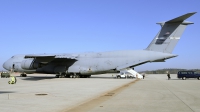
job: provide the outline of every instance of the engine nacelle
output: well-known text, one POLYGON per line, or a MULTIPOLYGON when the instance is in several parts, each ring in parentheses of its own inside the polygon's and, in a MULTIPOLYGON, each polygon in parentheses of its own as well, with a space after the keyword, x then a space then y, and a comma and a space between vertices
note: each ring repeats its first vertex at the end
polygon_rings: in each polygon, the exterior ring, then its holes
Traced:
POLYGON ((39 63, 35 62, 34 59, 26 59, 21 62, 21 67, 22 69, 31 70, 39 68, 39 63))

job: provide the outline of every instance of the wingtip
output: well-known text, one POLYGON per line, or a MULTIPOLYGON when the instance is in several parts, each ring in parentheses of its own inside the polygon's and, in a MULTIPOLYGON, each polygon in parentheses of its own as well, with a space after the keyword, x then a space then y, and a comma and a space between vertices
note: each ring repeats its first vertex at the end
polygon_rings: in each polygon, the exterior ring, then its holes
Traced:
POLYGON ((187 14, 193 14, 191 15, 198 13, 196 12, 192 12, 187 14))
POLYGON ((194 13, 194 14, 198 12, 192 12, 190 13, 194 13))
MULTIPOLYGON (((196 14, 198 12, 189 12, 191 13, 187 13, 187 14, 192 15, 196 14)), ((186 14, 185 14, 185 15, 186 15, 186 14)))

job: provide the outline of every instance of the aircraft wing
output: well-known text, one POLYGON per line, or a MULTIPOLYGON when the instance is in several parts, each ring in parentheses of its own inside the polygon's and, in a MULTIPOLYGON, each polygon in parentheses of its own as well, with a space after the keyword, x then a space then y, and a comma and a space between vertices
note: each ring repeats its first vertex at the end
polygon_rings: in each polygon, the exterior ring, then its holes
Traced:
POLYGON ((76 61, 78 56, 70 55, 70 54, 56 55, 52 54, 54 55, 48 54, 28 54, 30 55, 25 55, 25 58, 34 58, 34 59, 38 61, 36 62, 47 63, 52 61, 61 60, 66 60, 64 61, 68 60, 72 60, 76 61))

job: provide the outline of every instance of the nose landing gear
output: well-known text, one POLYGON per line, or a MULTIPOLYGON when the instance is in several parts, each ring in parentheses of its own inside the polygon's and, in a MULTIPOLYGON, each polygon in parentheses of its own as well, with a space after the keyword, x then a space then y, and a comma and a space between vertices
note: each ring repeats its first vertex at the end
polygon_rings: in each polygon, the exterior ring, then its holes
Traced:
POLYGON ((20 77, 26 77, 28 76, 24 73, 20 74, 20 77))

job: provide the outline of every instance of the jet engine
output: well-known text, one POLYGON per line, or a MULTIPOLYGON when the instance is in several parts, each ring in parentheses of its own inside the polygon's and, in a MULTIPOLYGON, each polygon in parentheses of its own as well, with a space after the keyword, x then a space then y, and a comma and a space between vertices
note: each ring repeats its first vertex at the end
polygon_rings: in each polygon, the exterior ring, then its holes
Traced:
POLYGON ((35 62, 35 60, 33 59, 26 59, 21 62, 21 67, 22 69, 31 70, 39 68, 39 63, 35 62))

